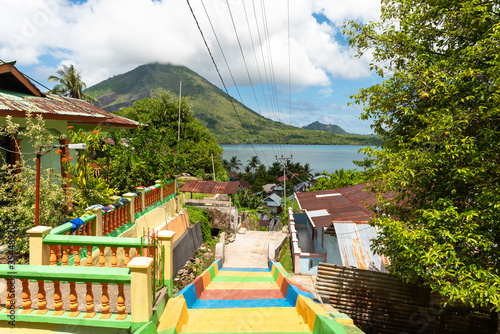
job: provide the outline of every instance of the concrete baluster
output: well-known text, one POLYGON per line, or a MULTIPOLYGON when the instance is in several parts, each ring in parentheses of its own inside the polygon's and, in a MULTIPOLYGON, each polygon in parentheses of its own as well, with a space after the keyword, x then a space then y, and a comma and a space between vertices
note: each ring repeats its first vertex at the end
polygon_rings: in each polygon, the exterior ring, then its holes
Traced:
POLYGON ((61 247, 60 245, 56 245, 56 262, 58 263, 62 261, 61 247))
POLYGON ((58 281, 53 281, 54 287, 54 296, 53 294, 54 304, 53 303, 54 310, 53 315, 57 316, 61 315, 65 313, 65 310, 61 309, 63 308, 62 295, 60 288, 60 282, 58 281))
POLYGON ((74 258, 74 266, 80 266, 81 259, 79 254, 81 246, 73 246, 74 258))
POLYGON ((109 319, 111 315, 110 310, 109 298, 108 287, 108 283, 101 283, 102 288, 101 307, 101 314, 100 319, 109 319))
POLYGON ((125 300, 124 288, 124 284, 118 284, 118 290, 117 305, 117 309, 118 315, 116 316, 116 320, 124 320, 127 316, 126 312, 125 314, 126 309, 125 300))
POLYGON ((96 314, 95 310, 94 297, 92 287, 92 282, 86 282, 86 303, 85 308, 87 312, 86 313, 84 317, 85 318, 93 318, 96 314))
MULTIPOLYGON (((50 261, 50 265, 54 265, 53 266, 57 265, 57 261, 56 250, 57 245, 50 245, 50 258, 49 256, 50 261)), ((30 255, 31 257, 31 253, 30 251, 30 255)))
POLYGON ((28 314, 32 312, 33 310, 32 306, 31 293, 29 287, 29 280, 27 279, 21 279, 22 285, 22 304, 23 310, 20 314, 28 314))
POLYGON ((76 283, 74 282, 69 282, 70 286, 69 305, 70 312, 67 316, 76 317, 81 313, 78 309, 79 304, 78 303, 78 296, 76 290, 76 283))
POLYGON ((124 247, 124 260, 123 267, 126 267, 130 261, 130 247, 124 247))
POLYGON ((64 266, 68 266, 68 259, 69 261, 68 252, 68 246, 64 245, 61 245, 62 253, 62 265, 64 266))
POLYGON ((93 246, 85 246, 87 250, 87 261, 86 266, 89 267, 93 266, 93 262, 92 253, 93 246))
POLYGON ((37 300, 38 298, 37 304, 38 310, 35 314, 44 314, 48 312, 49 310, 46 306, 47 304, 45 287, 44 286, 44 281, 42 280, 38 280, 38 289, 37 300))
POLYGON ((99 267, 104 267, 105 265, 105 261, 104 252, 105 248, 106 247, 102 246, 97 247, 99 248, 99 267))
POLYGON ((15 305, 15 295, 14 291, 15 291, 14 279, 6 279, 7 284, 6 299, 6 309, 5 313, 10 313, 11 309, 11 305, 15 305))
POLYGON ((112 254, 111 261, 111 267, 117 267, 117 247, 111 247, 112 254))

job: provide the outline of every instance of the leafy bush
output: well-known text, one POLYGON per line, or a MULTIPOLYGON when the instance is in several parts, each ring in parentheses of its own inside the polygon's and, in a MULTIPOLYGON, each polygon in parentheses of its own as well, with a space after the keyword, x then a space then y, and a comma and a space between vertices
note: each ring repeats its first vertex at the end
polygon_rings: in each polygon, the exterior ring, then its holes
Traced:
POLYGON ((311 188, 311 191, 328 190, 338 188, 345 187, 362 183, 366 182, 367 178, 366 173, 355 170, 348 170, 340 169, 331 174, 323 173, 325 177, 317 179, 315 186, 311 188))
MULTIPOLYGON (((2 243, 7 243, 8 237, 15 237, 15 244, 19 262, 23 263, 27 260, 29 252, 29 243, 25 232, 35 226, 36 171, 34 167, 36 159, 35 155, 22 154, 18 165, 9 165, 6 160, 2 161, 2 174, 0 178, 0 201, 3 205, 0 209, 0 231, 2 238, 2 243), (13 228, 11 221, 15 223, 13 228), (16 173, 19 168, 20 173, 16 173)), ((40 221, 44 226, 55 227, 68 220, 69 214, 66 209, 71 197, 61 188, 62 178, 51 169, 44 169, 40 175, 40 204, 39 215, 40 221)), ((25 136, 34 147, 53 144, 56 138, 47 131, 43 120, 40 116, 34 119, 28 114, 25 130, 21 130, 18 124, 13 123, 11 118, 7 115, 6 126, 0 129, 0 135, 14 139, 17 136, 25 136)))
POLYGON ((191 224, 196 224, 199 220, 200 222, 203 237, 203 241, 208 245, 213 245, 216 241, 212 238, 210 221, 212 217, 209 212, 196 207, 187 207, 189 218, 191 224))

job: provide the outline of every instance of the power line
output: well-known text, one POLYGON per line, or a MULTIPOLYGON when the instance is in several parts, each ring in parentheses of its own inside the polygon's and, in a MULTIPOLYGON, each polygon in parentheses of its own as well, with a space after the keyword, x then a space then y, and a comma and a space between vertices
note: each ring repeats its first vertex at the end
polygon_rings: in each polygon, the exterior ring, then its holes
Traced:
POLYGON ((189 1, 190 0, 186 0, 191 12, 194 19, 199 30, 205 45, 213 63, 217 73, 228 96, 234 111, 239 121, 246 136, 249 141, 256 156, 258 156, 257 152, 256 152, 255 148, 251 142, 247 133, 244 127, 239 114, 238 113, 226 86, 226 85, 221 75, 214 58, 201 28, 194 12, 189 1))
MULTIPOLYGON (((244 102, 239 90, 238 85, 237 85, 230 67, 224 52, 217 34, 211 20, 203 0, 201 0, 201 2, 208 20, 211 27, 213 33, 215 37, 221 53, 223 57, 225 63, 228 70, 234 86, 236 90, 240 100, 243 105, 245 103, 244 102)), ((267 165, 269 165, 268 161, 261 144, 260 143, 260 147, 263 155, 267 165)))

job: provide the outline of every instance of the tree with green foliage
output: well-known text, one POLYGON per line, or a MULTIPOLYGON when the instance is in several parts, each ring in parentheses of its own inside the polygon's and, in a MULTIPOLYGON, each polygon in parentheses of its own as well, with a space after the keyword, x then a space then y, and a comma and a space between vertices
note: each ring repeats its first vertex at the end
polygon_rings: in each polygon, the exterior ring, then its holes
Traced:
POLYGON ((78 215, 84 214, 84 209, 95 204, 107 205, 112 203, 111 196, 116 195, 118 191, 112 185, 98 174, 96 169, 90 164, 93 162, 97 152, 105 152, 109 146, 105 143, 104 138, 105 134, 97 128, 95 130, 85 132, 81 129, 76 131, 70 126, 68 129, 68 134, 72 143, 86 143, 86 148, 78 151, 78 155, 76 161, 72 164, 68 159, 73 159, 70 157, 61 157, 65 163, 65 170, 68 171, 71 185, 78 190, 79 195, 73 199, 75 212, 78 215))
POLYGON ((229 161, 229 165, 230 171, 238 171, 242 165, 241 161, 235 156, 232 156, 229 161))
POLYGON ((71 66, 62 65, 62 69, 59 69, 56 71, 56 75, 49 76, 48 81, 57 83, 50 92, 51 93, 78 99, 84 100, 90 103, 99 102, 96 98, 84 93, 86 88, 86 84, 82 81, 81 74, 81 70, 76 70, 73 64, 69 65, 71 66))
POLYGON ((122 108, 120 115, 136 120, 145 125, 135 130, 128 130, 111 134, 115 144, 110 147, 106 153, 106 157, 100 160, 99 164, 102 169, 103 176, 114 186, 125 191, 139 185, 152 185, 156 179, 168 179, 174 175, 184 172, 203 177, 212 173, 212 155, 214 160, 215 170, 218 180, 227 179, 222 160, 222 151, 217 142, 207 129, 194 117, 185 97, 181 102, 180 123, 181 121, 180 140, 178 140, 178 127, 179 111, 178 98, 165 91, 156 91, 153 98, 146 98, 135 102, 132 107, 122 108), (126 144, 122 143, 126 137, 126 144))
POLYGON ((357 49, 359 56, 368 51, 374 56, 372 67, 380 76, 390 75, 382 83, 362 90, 354 97, 356 102, 364 105, 363 119, 373 118, 373 129, 383 141, 381 149, 366 149, 373 161, 371 190, 379 195, 374 222, 380 229, 375 245, 376 251, 389 256, 391 261, 390 271, 406 282, 426 284, 453 302, 459 301, 472 305, 490 306, 495 310, 500 310, 500 261, 498 256, 500 244, 500 86, 500 10, 498 2, 478 0, 455 0, 433 1, 389 0, 382 3, 380 21, 366 24, 351 21, 346 28, 349 44, 357 49), (394 198, 386 199, 381 195, 391 193, 394 198))
POLYGON ((252 171, 256 171, 255 170, 261 162, 260 163, 260 158, 259 160, 258 156, 251 156, 251 157, 248 161, 248 168, 249 166, 252 171))
POLYGON ((362 183, 366 181, 367 177, 365 173, 355 170, 347 170, 341 169, 334 172, 335 173, 328 174, 325 172, 323 172, 324 177, 316 179, 316 183, 314 187, 311 187, 311 191, 315 191, 328 190, 338 188, 345 187, 362 183))

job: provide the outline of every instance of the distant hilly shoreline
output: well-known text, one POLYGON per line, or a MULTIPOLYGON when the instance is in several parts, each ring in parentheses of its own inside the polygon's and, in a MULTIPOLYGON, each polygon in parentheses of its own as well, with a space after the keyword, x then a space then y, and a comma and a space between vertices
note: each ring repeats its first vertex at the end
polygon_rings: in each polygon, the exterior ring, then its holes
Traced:
POLYGON ((326 125, 318 122, 314 122, 303 128, 288 125, 265 118, 228 95, 223 91, 187 67, 168 64, 153 63, 140 66, 128 72, 107 79, 87 89, 86 93, 100 100, 102 110, 118 113, 120 108, 130 106, 137 100, 150 97, 153 92, 158 89, 170 91, 177 97, 179 93, 179 82, 182 81, 182 96, 188 96, 195 116, 210 130, 220 144, 300 144, 323 145, 376 145, 380 143, 380 139, 374 135, 365 135, 351 134, 336 125, 326 125), (237 115, 232 107, 231 99, 236 108, 237 115), (240 123, 239 118, 245 123, 240 123))

